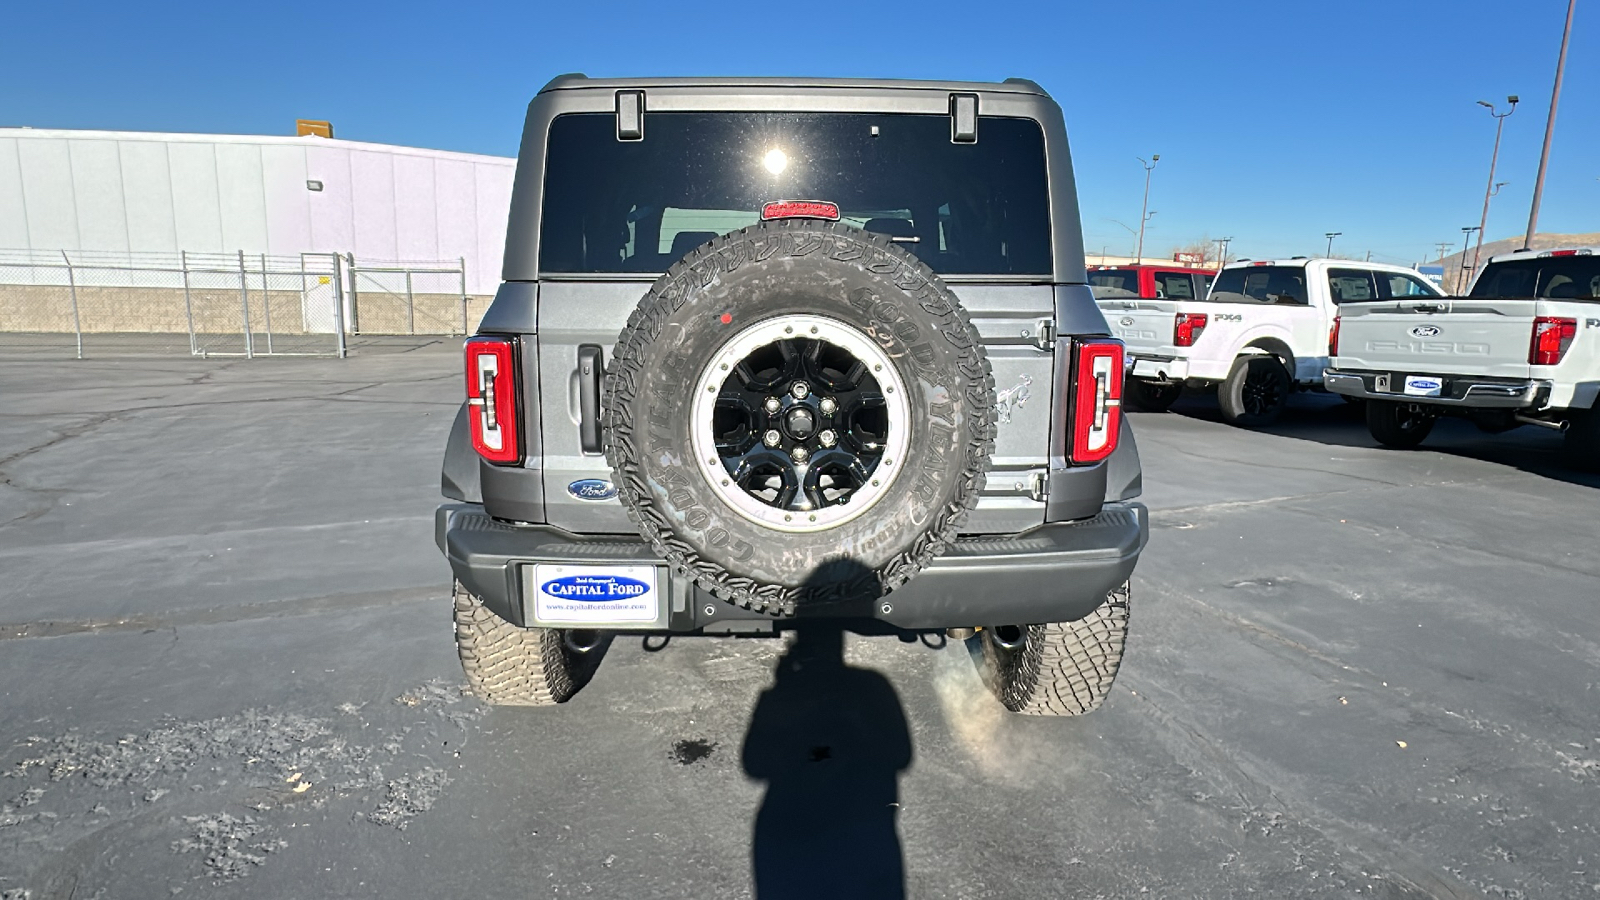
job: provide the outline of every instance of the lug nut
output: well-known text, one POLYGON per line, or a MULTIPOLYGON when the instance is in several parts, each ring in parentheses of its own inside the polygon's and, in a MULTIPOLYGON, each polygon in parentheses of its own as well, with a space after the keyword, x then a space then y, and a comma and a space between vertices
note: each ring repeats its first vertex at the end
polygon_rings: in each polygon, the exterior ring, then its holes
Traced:
POLYGON ((794 398, 802 400, 806 398, 809 394, 809 387, 804 381, 798 381, 791 387, 791 393, 794 398))
POLYGON ((780 433, 776 429, 772 429, 765 432, 763 439, 766 446, 771 447, 777 447, 781 439, 780 433))
POLYGON ((830 448, 836 444, 837 440, 836 434, 832 429, 827 429, 819 432, 818 439, 822 446, 830 448))
POLYGON ((825 415, 833 415, 837 410, 837 404, 833 397, 825 397, 820 402, 820 411, 825 415))
POLYGON ((795 462, 802 463, 807 459, 808 454, 805 446, 796 446, 792 451, 791 455, 795 462))
POLYGON ((767 397, 764 403, 764 407, 767 412, 773 414, 777 413, 781 407, 781 401, 776 397, 767 397))

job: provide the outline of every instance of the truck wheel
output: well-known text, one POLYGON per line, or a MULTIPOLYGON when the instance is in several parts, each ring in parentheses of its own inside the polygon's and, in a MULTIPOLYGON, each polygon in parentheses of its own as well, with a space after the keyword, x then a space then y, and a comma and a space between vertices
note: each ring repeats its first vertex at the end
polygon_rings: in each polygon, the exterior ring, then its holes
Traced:
POLYGON ((1181 382, 1156 383, 1130 377, 1125 379, 1124 396, 1135 409, 1151 412, 1163 412, 1169 409, 1181 395, 1183 386, 1181 382))
POLYGON ((1569 427, 1564 437, 1563 458, 1567 465, 1583 471, 1600 471, 1600 408, 1585 410, 1574 410, 1570 418, 1569 427))
POLYGON ((1385 400, 1370 400, 1366 405, 1366 420, 1370 433, 1380 443, 1391 448, 1410 449, 1420 445, 1433 428, 1437 417, 1414 404, 1385 400))
POLYGON ((1277 419, 1286 405, 1293 388, 1292 380, 1281 362, 1274 356, 1243 356, 1236 360, 1229 374, 1218 390, 1219 405, 1224 419, 1230 423, 1245 427, 1256 427, 1270 424, 1277 419))
POLYGON ((792 219, 761 223, 709 241, 673 265, 642 300, 617 342, 606 376, 602 418, 606 450, 622 503, 656 552, 712 595, 754 610, 789 616, 804 604, 811 614, 866 615, 871 600, 900 586, 950 545, 981 492, 993 447, 996 403, 992 373, 978 336, 956 298, 925 264, 884 237, 834 222, 792 219), (855 566, 826 566, 844 552, 855 566))
POLYGON ((566 702, 591 678, 601 658, 599 647, 584 654, 568 647, 561 630, 542 628, 521 628, 503 620, 458 584, 454 587, 454 622, 458 652, 469 686, 476 697, 492 705, 519 706, 546 706, 566 702))
POLYGON ((1020 626, 986 627, 968 641, 969 649, 976 650, 984 683, 1008 710, 1026 715, 1073 716, 1097 710, 1109 694, 1123 656, 1130 615, 1130 589, 1127 583, 1109 593, 1106 602, 1085 618, 1073 622, 1020 626))

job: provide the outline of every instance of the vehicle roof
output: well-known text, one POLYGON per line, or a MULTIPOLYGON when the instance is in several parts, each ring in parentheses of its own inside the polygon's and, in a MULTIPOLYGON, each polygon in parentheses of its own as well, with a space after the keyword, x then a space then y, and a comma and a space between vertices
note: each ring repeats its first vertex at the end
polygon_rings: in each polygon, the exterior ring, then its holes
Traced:
POLYGON ((981 82, 891 79, 793 77, 673 77, 619 78, 590 78, 580 73, 571 73, 555 77, 541 89, 540 93, 559 90, 590 89, 604 90, 691 87, 834 88, 842 90, 924 90, 946 92, 980 92, 1025 94, 1049 97, 1048 93, 1034 81, 1020 78, 1009 78, 1002 82, 981 82))
POLYGON ((1563 255, 1579 255, 1600 256, 1600 247, 1571 247, 1567 248, 1553 248, 1538 250, 1521 250, 1495 255, 1488 259, 1488 263, 1534 258, 1549 257, 1559 253, 1563 255))
POLYGON ((1304 266, 1313 263, 1326 263, 1331 265, 1391 272, 1402 272, 1410 274, 1421 274, 1413 268, 1407 266, 1368 261, 1323 257, 1297 257, 1288 259, 1249 259, 1228 264, 1224 269, 1248 268, 1268 265, 1289 267, 1304 266))
POLYGON ((1088 267, 1088 271, 1107 271, 1148 270, 1155 269, 1166 272, 1176 272, 1192 274, 1215 274, 1218 270, 1211 268, 1201 268, 1175 264, 1149 263, 1139 263, 1137 264, 1116 264, 1094 265, 1088 267))

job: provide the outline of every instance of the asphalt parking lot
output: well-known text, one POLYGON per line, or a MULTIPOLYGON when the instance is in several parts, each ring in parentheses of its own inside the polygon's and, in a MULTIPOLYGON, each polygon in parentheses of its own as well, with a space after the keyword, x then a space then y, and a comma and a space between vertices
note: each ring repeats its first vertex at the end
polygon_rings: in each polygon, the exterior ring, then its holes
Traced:
MULTIPOLYGON (((488 709, 465 697, 449 631, 448 570, 431 542, 440 450, 460 394, 457 347, 448 341, 413 351, 336 360, 0 362, 0 893, 6 900, 78 897, 750 897, 752 849, 809 868, 872 869, 896 851, 893 837, 821 859, 805 836, 754 831, 765 797, 751 715, 783 649, 775 640, 616 640, 592 684, 561 709, 488 709)), ((826 739, 841 768, 904 717, 910 751, 882 776, 898 782, 898 839, 908 896, 924 898, 1334 896, 1419 897, 1578 897, 1600 891, 1600 645, 1594 624, 1600 595, 1600 480, 1558 467, 1559 436, 1529 428, 1494 437, 1447 419, 1420 452, 1378 450, 1354 409, 1330 397, 1299 396, 1281 424, 1257 434, 1221 424, 1213 398, 1185 397, 1170 414, 1134 414, 1154 532, 1135 579, 1130 653, 1107 707, 1084 719, 1027 719, 1000 714, 957 649, 852 638, 833 704, 864 703, 851 686, 886 678, 900 707, 826 739)))

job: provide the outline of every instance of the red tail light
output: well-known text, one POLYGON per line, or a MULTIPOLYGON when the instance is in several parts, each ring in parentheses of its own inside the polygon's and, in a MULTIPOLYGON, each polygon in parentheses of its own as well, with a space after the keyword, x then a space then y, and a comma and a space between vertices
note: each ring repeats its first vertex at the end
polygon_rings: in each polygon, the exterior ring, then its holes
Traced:
POLYGON ((1174 345, 1180 347, 1191 347, 1202 334, 1208 322, 1207 314, 1185 313, 1178 313, 1175 320, 1174 345))
POLYGON ((1080 464, 1093 463, 1105 459, 1115 451, 1120 436, 1122 392, 1124 373, 1124 348, 1122 342, 1105 340, 1080 343, 1077 353, 1072 418, 1072 461, 1080 464))
POLYGON ((514 364, 514 344, 511 338, 478 335, 465 343, 469 428, 474 448, 486 461, 503 464, 519 462, 516 382, 514 364))
POLYGON ((1339 341, 1341 321, 1341 317, 1336 316, 1331 326, 1328 344, 1328 354, 1330 358, 1338 355, 1339 341))
POLYGON ((1534 319, 1529 361, 1533 365, 1558 365, 1576 335, 1577 323, 1575 318, 1550 317, 1540 316, 1534 319))

